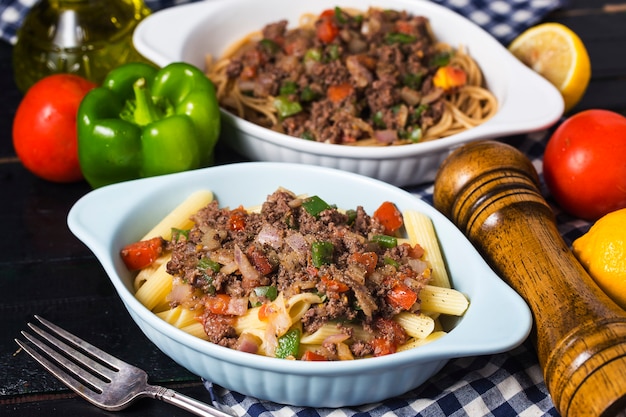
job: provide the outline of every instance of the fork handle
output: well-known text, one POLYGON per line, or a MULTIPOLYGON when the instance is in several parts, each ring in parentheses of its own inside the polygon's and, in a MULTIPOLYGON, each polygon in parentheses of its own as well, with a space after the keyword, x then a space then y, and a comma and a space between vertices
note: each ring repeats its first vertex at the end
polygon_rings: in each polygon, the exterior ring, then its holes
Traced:
POLYGON ((233 412, 229 413, 207 404, 168 388, 157 386, 149 385, 147 389, 147 394, 153 398, 169 403, 196 415, 204 417, 238 417, 233 412))

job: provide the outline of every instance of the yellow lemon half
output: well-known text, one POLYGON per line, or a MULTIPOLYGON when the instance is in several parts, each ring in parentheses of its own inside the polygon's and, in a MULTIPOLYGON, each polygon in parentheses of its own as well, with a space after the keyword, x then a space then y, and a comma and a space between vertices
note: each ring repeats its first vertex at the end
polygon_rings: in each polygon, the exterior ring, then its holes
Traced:
POLYGON ((560 23, 545 23, 529 28, 512 41, 508 49, 511 53, 536 72, 544 77, 560 91, 563 97, 565 108, 566 113, 578 103, 586 91, 591 75, 591 66, 588 53, 581 39, 570 29, 560 23))
POLYGON ((626 209, 621 209, 607 214, 601 218, 590 228, 588 232, 574 241, 572 247, 574 253, 581 263, 604 292, 625 310, 626 308, 626 209))

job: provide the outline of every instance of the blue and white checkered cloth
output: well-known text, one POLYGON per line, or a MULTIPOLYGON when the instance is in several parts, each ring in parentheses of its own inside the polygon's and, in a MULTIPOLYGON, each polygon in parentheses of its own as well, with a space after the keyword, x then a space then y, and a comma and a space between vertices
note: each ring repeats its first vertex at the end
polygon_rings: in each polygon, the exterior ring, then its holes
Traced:
MULTIPOLYGON (((432 0, 465 16, 485 29, 501 42, 506 45, 525 29, 535 24, 550 12, 564 5, 567 0, 432 0)), ((0 0, 0 37, 13 45, 17 39, 16 33, 25 16, 37 0, 0 0)), ((144 0, 146 5, 154 11, 178 4, 191 2, 196 0, 144 0)))

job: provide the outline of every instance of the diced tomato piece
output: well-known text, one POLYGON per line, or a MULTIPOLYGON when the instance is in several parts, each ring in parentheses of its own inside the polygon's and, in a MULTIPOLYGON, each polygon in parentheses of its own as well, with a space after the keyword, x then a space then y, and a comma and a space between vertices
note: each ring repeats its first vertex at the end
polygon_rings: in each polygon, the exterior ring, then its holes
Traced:
POLYGON ((306 351, 303 355, 301 359, 301 360, 306 361, 327 361, 327 358, 315 352, 311 351, 306 351))
POLYGON ((207 298, 205 306, 211 313, 220 315, 224 315, 228 314, 230 301, 231 301, 231 297, 226 294, 217 294, 207 298))
POLYGON ((433 84, 437 87, 439 87, 446 91, 451 90, 451 89, 464 86, 467 82, 467 73, 463 69, 448 65, 438 68, 438 69, 433 78, 433 84))
POLYGON ((343 100, 349 96, 353 92, 354 88, 349 82, 340 84, 334 85, 329 86, 327 90, 327 95, 328 99, 332 101, 333 103, 337 103, 343 100))
POLYGON ((375 218, 384 226, 386 234, 391 235, 403 226, 403 218, 401 213, 394 203, 387 201, 382 203, 377 210, 373 213, 373 217, 375 218))
POLYGON ((324 284, 329 291, 342 293, 348 291, 349 287, 345 284, 343 283, 330 278, 328 275, 324 275, 321 279, 324 284))
MULTIPOLYGON (((336 38, 339 33, 339 29, 332 19, 332 17, 324 16, 325 11, 322 15, 321 19, 318 23, 316 29, 316 35, 320 41, 327 44, 331 42, 336 38)), ((333 14, 334 16, 334 11, 331 11, 333 14)))
POLYGON ((250 246, 246 254, 248 258, 253 265, 261 274, 266 275, 273 271, 274 267, 267 256, 263 250, 255 246, 250 246))
POLYGON ((319 268, 315 267, 311 265, 307 265, 306 270, 307 273, 312 277, 313 277, 317 276, 319 272, 319 268))
POLYGON ((335 10, 333 9, 326 9, 320 14, 319 19, 323 20, 328 19, 332 19, 335 15, 335 10))
POLYGON ((374 356, 380 356, 396 352, 398 347, 399 346, 407 341, 408 337, 403 327, 398 323, 390 319, 378 318, 374 323, 377 335, 370 343, 374 350, 374 356))
POLYGON ((421 245, 417 244, 411 246, 407 244, 409 247, 408 256, 414 259, 420 259, 424 255, 425 251, 423 247, 421 245))
POLYGON ((406 21, 397 21, 395 25, 398 32, 403 33, 409 35, 413 34, 415 30, 415 28, 410 22, 406 21))
POLYGON ((145 268, 153 263, 163 252, 164 240, 160 237, 156 237, 148 240, 135 242, 127 245, 121 249, 120 254, 126 266, 130 270, 137 270, 145 268))
POLYGON ((240 77, 242 80, 251 80, 256 78, 258 73, 257 68, 256 66, 244 66, 241 72, 240 77))
POLYGON ((401 308, 404 310, 409 310, 417 300, 417 293, 412 289, 406 285, 399 282, 394 285, 390 291, 386 294, 386 299, 392 306, 401 308))
POLYGON ((374 351, 373 353, 375 357, 391 354, 397 352, 397 346, 390 341, 382 337, 378 337, 373 339, 369 342, 372 347, 374 351))
POLYGON ((257 315, 259 320, 265 322, 269 320, 269 313, 268 308, 269 304, 266 303, 266 304, 261 305, 261 306, 258 311, 257 315))
POLYGON ((356 252, 351 255, 353 261, 365 267, 366 271, 368 275, 374 272, 378 261, 378 255, 374 252, 366 252, 362 253, 356 252))
POLYGON ((241 207, 232 211, 230 216, 228 220, 228 226, 230 230, 235 231, 241 231, 245 229, 246 223, 246 211, 241 207))

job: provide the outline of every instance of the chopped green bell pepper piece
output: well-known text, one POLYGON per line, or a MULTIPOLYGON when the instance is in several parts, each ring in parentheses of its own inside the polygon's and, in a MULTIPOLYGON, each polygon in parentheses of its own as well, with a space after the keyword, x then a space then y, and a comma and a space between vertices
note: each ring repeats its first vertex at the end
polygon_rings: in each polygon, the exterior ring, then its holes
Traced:
POLYGON ((297 93, 298 89, 298 88, 297 84, 293 81, 289 80, 285 82, 284 82, 279 91, 280 95, 289 95, 297 93))
POLYGON ((451 53, 447 51, 442 51, 434 56, 429 62, 429 66, 434 67, 439 67, 444 66, 449 64, 451 57, 451 53))
POLYGON ((332 207, 318 196, 314 195, 303 200, 302 206, 306 212, 315 217, 318 217, 320 213, 332 207))
POLYGON ((305 63, 306 62, 309 61, 313 61, 318 62, 322 60, 322 54, 320 50, 319 49, 311 48, 306 51, 303 59, 305 63))
POLYGON ((409 133, 407 137, 412 143, 416 143, 420 142, 423 136, 422 129, 418 126, 414 126, 412 130, 409 133))
POLYGON ((373 236, 372 237, 372 241, 379 244, 381 247, 388 248, 393 248, 397 246, 397 238, 391 236, 385 235, 375 235, 373 236))
POLYGON ((407 44, 412 43, 416 41, 416 37, 412 35, 407 34, 398 32, 394 32, 390 33, 385 34, 385 42, 389 44, 398 43, 403 44, 407 44))
POLYGON ((276 299, 278 295, 278 291, 276 286, 261 286, 254 288, 254 291, 257 296, 261 297, 265 297, 268 299, 272 301, 276 299))
POLYGON ((299 102, 290 100, 288 96, 284 95, 279 95, 274 100, 274 106, 276 109, 280 118, 285 118, 297 114, 303 110, 301 105, 299 102))
POLYGON ((296 357, 298 353, 300 342, 301 332, 298 328, 290 330, 282 336, 278 338, 278 345, 275 352, 275 356, 282 359, 290 357, 296 357))
POLYGON ((277 43, 272 40, 265 38, 260 41, 259 42, 260 45, 268 54, 273 55, 277 53, 281 50, 281 48, 277 43))
POLYGON ((397 269, 400 265, 397 261, 389 257, 384 257, 384 264, 386 265, 390 265, 396 267, 397 269))
POLYGON ((304 102, 309 102, 314 100, 318 97, 317 96, 316 92, 309 86, 305 86, 300 94, 300 100, 304 102))
POLYGON ((318 268, 326 264, 330 264, 332 261, 334 246, 332 242, 326 241, 316 241, 311 244, 311 253, 312 263, 314 267, 318 268))
POLYGON ((205 271, 206 270, 210 270, 216 273, 220 271, 221 267, 221 265, 217 262, 205 257, 202 257, 198 262, 198 263, 197 267, 201 270, 205 271))
POLYGON ((190 64, 178 62, 159 69, 145 63, 128 63, 116 68, 109 73, 101 86, 90 91, 84 98, 79 106, 77 122, 79 162, 85 178, 93 188, 128 180, 195 169, 213 164, 213 150, 220 132, 220 113, 214 85, 201 70, 190 64))

